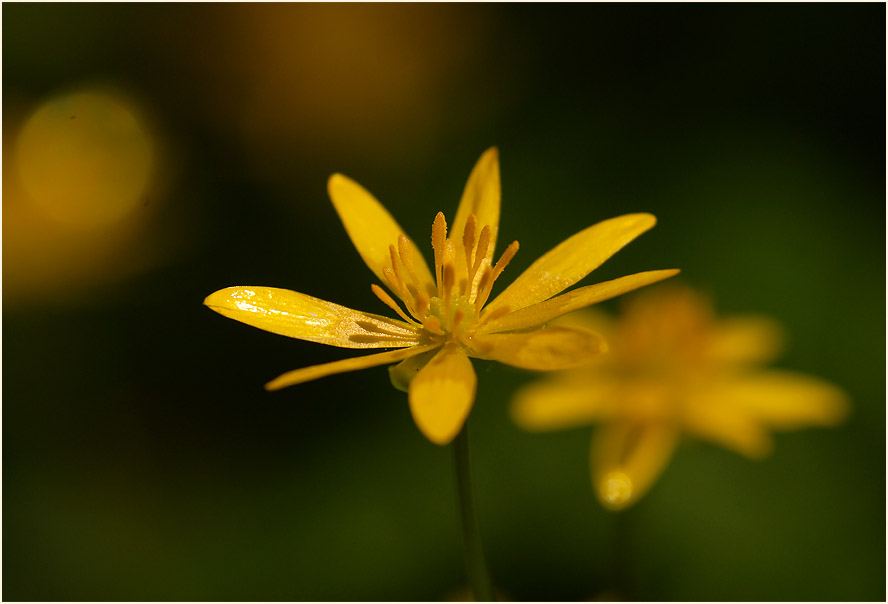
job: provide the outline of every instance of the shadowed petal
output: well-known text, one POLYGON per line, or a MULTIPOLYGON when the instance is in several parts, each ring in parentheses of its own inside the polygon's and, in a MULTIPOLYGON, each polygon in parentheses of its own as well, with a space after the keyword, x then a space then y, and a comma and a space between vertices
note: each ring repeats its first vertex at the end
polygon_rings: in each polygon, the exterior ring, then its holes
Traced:
POLYGON ((599 499, 604 506, 616 510, 623 509, 634 503, 644 495, 661 475, 672 456, 678 440, 678 431, 674 426, 660 423, 620 423, 604 425, 595 432, 591 449, 592 479, 599 499))
POLYGON ((524 329, 540 325, 572 311, 615 297, 627 292, 678 274, 679 270, 675 269, 642 272, 597 284, 583 287, 545 301, 525 307, 485 323, 481 328, 481 332, 488 333, 524 329))
POLYGON ((589 362, 598 354, 606 350, 607 346, 601 335, 591 331, 565 327, 552 327, 523 333, 512 333, 477 335, 472 340, 472 356, 496 361, 521 368, 544 371, 566 369, 579 366, 589 362))
POLYGON ((414 356, 412 356, 399 363, 388 368, 391 383, 396 389, 406 393, 409 391, 409 386, 413 379, 418 373, 436 354, 438 350, 432 349, 414 356))
POLYGON ((387 364, 395 363, 408 357, 420 354, 434 347, 434 345, 426 345, 356 357, 319 365, 302 368, 285 373, 266 384, 265 389, 271 391, 332 375, 387 364))
POLYGON ((405 322, 358 311, 330 302, 289 290, 265 287, 230 287, 213 293, 204 300, 204 304, 222 315, 272 333, 314 342, 347 348, 386 348, 414 346, 419 340, 419 331, 405 322))
POLYGON ((471 362, 461 347, 455 344, 448 344, 430 361, 422 368, 409 384, 409 402, 414 421, 422 433, 433 443, 441 445, 449 443, 460 431, 471 409, 475 398, 477 378, 471 362))
POLYGON ((511 418, 521 427, 528 430, 555 430, 586 425, 612 417, 619 403, 618 392, 618 385, 604 375, 598 375, 593 389, 587 380, 570 381, 563 379, 534 382, 518 390, 510 407, 511 418))
POLYGON ((603 221, 572 236, 539 258, 493 301, 488 306, 485 312, 489 314, 502 307, 507 307, 514 311, 548 299, 577 282, 638 236, 655 225, 657 219, 649 214, 630 214, 603 221))
MULTIPOLYGON (((363 187, 349 178, 340 174, 333 174, 328 181, 328 192, 332 202, 350 238, 364 261, 382 283, 388 283, 383 274, 383 269, 391 265, 390 246, 398 247, 398 238, 405 232, 384 207, 363 187)), ((421 289, 429 290, 434 288, 434 281, 424 258, 413 242, 408 237, 408 245, 412 253, 417 277, 421 282, 421 289)))

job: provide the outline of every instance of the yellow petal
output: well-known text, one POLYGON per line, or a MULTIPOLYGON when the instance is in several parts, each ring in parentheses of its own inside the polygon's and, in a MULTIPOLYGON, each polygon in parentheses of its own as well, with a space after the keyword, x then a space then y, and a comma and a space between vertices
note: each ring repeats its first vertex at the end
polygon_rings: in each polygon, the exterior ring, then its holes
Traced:
POLYGON ((673 453, 678 440, 678 432, 674 426, 658 423, 634 423, 622 422, 604 426, 596 431, 591 450, 592 479, 599 499, 604 506, 616 510, 623 509, 635 503, 648 491, 665 469, 673 453))
POLYGON ((785 371, 774 370, 743 377, 739 377, 723 383, 712 394, 723 404, 737 409, 769 427, 776 429, 789 430, 812 426, 833 426, 842 421, 849 412, 848 398, 840 389, 825 381, 811 376, 785 371))
POLYGON ((544 301, 577 282, 638 236, 655 225, 657 219, 649 214, 630 214, 603 221, 572 236, 539 258, 487 307, 486 313, 493 313, 497 308, 507 307, 513 311, 544 301))
POLYGON ((419 333, 415 328, 405 322, 358 311, 290 290, 265 287, 230 287, 213 293, 204 300, 204 304, 222 315, 270 332, 299 339, 347 348, 386 348, 414 346, 419 340, 419 333))
MULTIPOLYGON (((476 163, 467 182, 453 223, 450 228, 450 238, 461 245, 462 239, 468 216, 473 213, 476 217, 478 233, 486 225, 490 225, 490 241, 486 256, 490 260, 493 255, 497 237, 500 212, 501 190, 498 151, 496 147, 492 147, 485 151, 476 163)), ((465 266, 459 261, 456 268, 462 271, 457 277, 465 276, 465 266)))
POLYGON ((423 367, 411 382, 409 388, 409 402, 414 421, 422 433, 433 443, 443 445, 449 443, 460 432, 474 401, 477 382, 476 375, 470 361, 459 345, 448 344, 438 352, 436 356, 423 367))
POLYGON ((676 275, 680 270, 674 269, 642 272, 601 283, 582 287, 539 303, 528 306, 489 321, 480 328, 485 333, 525 329, 543 324, 569 312, 606 300, 644 286, 676 275))
POLYGON ((717 362, 728 364, 737 364, 764 363, 774 360, 778 355, 782 346, 783 336, 782 329, 778 323, 766 317, 738 316, 722 320, 714 327, 710 346, 706 357, 717 362))
POLYGON ((528 385, 518 390, 511 401, 510 414, 515 423, 527 430, 556 430, 586 425, 611 417, 618 408, 617 385, 603 376, 596 375, 596 381, 560 379, 539 381, 528 385))
MULTIPOLYGON (((383 274, 383 269, 391 266, 390 246, 394 245, 398 250, 398 237, 405 232, 384 207, 372 195, 356 182, 340 174, 333 174, 328 181, 328 192, 332 202, 348 234, 359 253, 367 265, 381 282, 388 283, 383 274)), ((412 253, 417 276, 421 290, 429 291, 434 288, 434 281, 424 258, 414 243, 408 237, 408 247, 412 253)))
POLYGON ((563 327, 552 327, 524 333, 512 333, 477 335, 472 340, 472 355, 480 358, 498 361, 510 365, 527 369, 544 371, 565 369, 582 365, 594 359, 596 355, 606 350, 606 343, 600 335, 592 331, 563 327))
POLYGON ((408 357, 420 354, 435 347, 433 345, 425 345, 410 348, 390 351, 345 359, 329 363, 297 369, 281 375, 265 385, 266 390, 272 391, 336 374, 387 364, 395 363, 408 357))
POLYGON ((724 403, 722 389, 713 389, 685 398, 684 428, 689 433, 746 456, 752 459, 760 459, 770 454, 773 448, 773 439, 767 430, 747 412, 734 405, 724 403))

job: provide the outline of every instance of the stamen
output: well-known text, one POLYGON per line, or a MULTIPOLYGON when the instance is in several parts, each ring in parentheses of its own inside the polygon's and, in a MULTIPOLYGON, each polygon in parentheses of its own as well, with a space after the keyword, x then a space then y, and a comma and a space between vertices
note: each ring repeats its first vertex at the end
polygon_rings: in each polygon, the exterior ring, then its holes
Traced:
POLYGON ((490 279, 487 281, 487 271, 485 271, 485 275, 479 287, 478 299, 476 302, 476 308, 480 310, 486 303, 492 290, 492 285, 518 251, 519 245, 517 241, 513 241, 503 253, 490 273, 490 279))
MULTIPOLYGON (((477 223, 477 219, 474 214, 470 214, 467 220, 463 237, 463 244, 465 252, 466 266, 466 272, 468 276, 468 282, 471 282, 473 262, 472 254, 475 247, 475 235, 477 223)), ((468 293, 463 289, 464 294, 468 293)))
POLYGON ((410 295, 409 300, 405 298, 405 305, 408 305, 409 310, 414 313, 415 309, 415 302, 418 298, 420 294, 416 286, 411 283, 407 283, 406 288, 410 295))
POLYGON ((482 257, 477 267, 474 271, 473 279, 470 288, 469 301, 474 304, 478 297, 480 290, 480 283, 486 271, 490 266, 490 263, 488 259, 482 257))
POLYGON ((493 285, 493 270, 488 263, 488 265, 484 267, 484 272, 481 276, 481 280, 478 284, 478 298, 475 302, 475 318, 478 319, 478 314, 490 294, 490 286, 493 285))
POLYGON ((428 331, 436 335, 445 335, 445 332, 443 331, 441 322, 439 318, 435 316, 424 318, 423 323, 423 327, 428 331))
POLYGON ((397 291, 401 296, 404 289, 404 281, 399 268, 398 255, 394 245, 390 245, 389 248, 392 265, 392 269, 397 280, 397 291))
POLYGON ((412 250, 406 235, 402 234, 398 237, 399 253, 402 262, 414 284, 419 285, 419 281, 416 276, 413 260, 412 250))
POLYGON ((455 269, 453 263, 446 263, 443 269, 443 298, 444 302, 445 316, 450 316, 451 292, 454 284, 455 276, 455 269))
POLYGON ((473 276, 478 270, 483 260, 487 258, 488 247, 490 242, 490 234, 491 230, 489 225, 485 225, 482 229, 480 235, 474 261, 471 272, 473 276))
POLYGON ((429 310, 430 306, 430 298, 426 294, 419 292, 416 298, 416 305, 414 309, 416 313, 416 316, 419 320, 428 315, 429 310))
POLYGON ((461 307, 455 311, 452 323, 451 330, 449 330, 453 333, 457 333, 460 325, 466 314, 464 309, 461 307))
POLYGON ((446 221, 443 212, 439 212, 434 219, 432 230, 432 244, 434 252, 435 273, 436 279, 438 296, 442 296, 442 271, 443 261, 442 257, 444 253, 447 229, 446 221))
POLYGON ((494 268, 494 281, 500 275, 519 249, 519 245, 517 241, 513 241, 505 250, 496 264, 494 268))
POLYGON ((410 324, 418 327, 420 325, 408 316, 386 292, 376 284, 371 284, 371 288, 374 294, 385 304, 393 310, 403 319, 410 324))
POLYGON ((399 281, 396 277, 396 273, 392 269, 388 267, 383 267, 383 274, 391 287, 400 297, 403 292, 403 288, 399 281))

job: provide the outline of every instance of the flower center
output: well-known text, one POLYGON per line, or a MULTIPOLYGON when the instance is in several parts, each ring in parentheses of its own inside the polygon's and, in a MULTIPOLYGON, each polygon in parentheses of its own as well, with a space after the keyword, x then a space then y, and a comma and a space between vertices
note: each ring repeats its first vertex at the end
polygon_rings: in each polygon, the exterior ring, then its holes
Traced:
POLYGON ((479 231, 476 215, 468 215, 460 243, 447 236, 447 226, 444 214, 439 211, 432 226, 432 243, 435 266, 435 283, 423 283, 417 278, 411 246, 405 234, 399 235, 397 248, 390 244, 391 266, 383 269, 383 273, 392 291, 403 301, 410 316, 381 288, 374 284, 372 288, 375 294, 404 320, 422 330, 431 340, 443 342, 471 337, 482 323, 508 312, 508 308, 502 308, 481 320, 480 311, 489 298, 494 283, 518 250, 518 242, 514 241, 505 250, 496 264, 492 264, 491 227, 485 224, 479 231))

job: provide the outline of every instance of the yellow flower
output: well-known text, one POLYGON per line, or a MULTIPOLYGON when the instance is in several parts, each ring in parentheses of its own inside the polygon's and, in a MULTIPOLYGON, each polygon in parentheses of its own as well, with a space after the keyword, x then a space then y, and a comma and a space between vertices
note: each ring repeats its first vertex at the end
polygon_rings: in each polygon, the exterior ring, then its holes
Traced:
POLYGON ((605 347, 600 335, 588 330, 544 325, 558 316, 674 275, 676 270, 648 271, 581 288, 556 297, 656 223, 650 214, 633 214, 607 220, 581 231, 545 254, 488 304, 493 285, 518 250, 518 242, 511 243, 494 264, 493 253, 498 234, 500 203, 498 150, 491 148, 482 155, 470 175, 449 234, 443 213, 437 213, 432 229, 434 272, 388 212, 369 192, 347 177, 335 173, 328 181, 328 192, 350 238, 368 267, 400 300, 407 312, 379 285, 370 285, 377 297, 399 316, 400 320, 362 312, 292 291, 266 287, 232 287, 212 293, 203 303, 220 314, 273 333, 345 348, 391 348, 395 350, 294 370, 269 382, 265 388, 272 390, 347 371, 400 362, 391 372, 393 384, 408 390, 410 409, 418 427, 433 443, 446 444, 458 434, 475 400, 476 376, 469 357, 494 360, 535 371, 575 367, 605 347))
POLYGON ((715 443, 754 459, 768 455, 773 445, 769 430, 794 429, 815 425, 831 426, 842 420, 849 406, 842 391, 818 378, 787 371, 759 367, 777 356, 781 337, 779 326, 764 317, 744 316, 716 319, 707 298, 689 288, 658 287, 632 299, 618 322, 588 310, 564 318, 558 323, 597 329, 608 339, 609 353, 590 360, 590 364, 529 385, 517 392, 510 409, 516 423, 529 430, 548 430, 600 423, 591 448, 592 480, 601 503, 612 510, 627 507, 643 496, 664 470, 682 433, 715 443))

